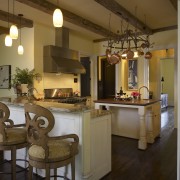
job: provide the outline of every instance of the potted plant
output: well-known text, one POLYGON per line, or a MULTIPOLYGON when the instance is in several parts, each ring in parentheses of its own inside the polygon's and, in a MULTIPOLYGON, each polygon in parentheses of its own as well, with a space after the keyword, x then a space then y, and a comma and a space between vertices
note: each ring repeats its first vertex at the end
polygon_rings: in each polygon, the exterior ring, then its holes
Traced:
POLYGON ((28 68, 22 69, 21 69, 17 67, 16 66, 15 73, 13 76, 12 81, 12 85, 14 88, 16 92, 14 93, 20 94, 24 94, 28 92, 28 88, 31 88, 33 85, 33 81, 34 77, 39 76, 39 73, 35 73, 35 70, 34 69, 30 70, 28 68))

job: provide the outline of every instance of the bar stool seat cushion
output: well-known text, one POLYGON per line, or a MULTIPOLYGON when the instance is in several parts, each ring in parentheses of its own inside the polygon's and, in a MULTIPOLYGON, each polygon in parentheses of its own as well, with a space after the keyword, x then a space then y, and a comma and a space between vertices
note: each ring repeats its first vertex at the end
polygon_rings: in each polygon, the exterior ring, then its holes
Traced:
MULTIPOLYGON (((49 149, 49 155, 46 159, 49 161, 54 161, 64 160, 68 158, 70 158, 71 154, 71 142, 62 140, 49 140, 47 144, 49 149)), ((43 161, 45 160, 45 150, 41 147, 43 146, 33 145, 29 148, 29 154, 32 158, 36 158, 43 161)))
POLYGON ((1 133, 0 135, 0 145, 9 145, 18 144, 25 143, 27 140, 27 133, 26 128, 18 128, 15 127, 11 128, 7 128, 5 129, 7 138, 5 139, 7 140, 3 141, 3 137, 1 133))

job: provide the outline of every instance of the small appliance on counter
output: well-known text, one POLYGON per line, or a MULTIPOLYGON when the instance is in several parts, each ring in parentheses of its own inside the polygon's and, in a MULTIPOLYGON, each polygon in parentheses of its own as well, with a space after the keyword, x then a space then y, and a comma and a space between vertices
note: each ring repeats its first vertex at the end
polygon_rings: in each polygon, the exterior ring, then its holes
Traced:
POLYGON ((71 88, 55 88, 51 89, 44 89, 44 99, 50 101, 61 103, 76 104, 84 104, 85 106, 87 99, 86 97, 74 96, 73 89, 71 88))

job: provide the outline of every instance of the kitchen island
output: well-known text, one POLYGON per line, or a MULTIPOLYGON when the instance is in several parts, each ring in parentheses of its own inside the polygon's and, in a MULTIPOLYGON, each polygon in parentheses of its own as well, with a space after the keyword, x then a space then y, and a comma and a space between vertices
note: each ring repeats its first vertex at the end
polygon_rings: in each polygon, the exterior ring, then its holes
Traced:
MULTIPOLYGON (((9 107, 10 111, 10 119, 14 120, 15 124, 20 124, 25 123, 24 108, 24 103, 32 103, 40 105, 50 110, 53 114, 55 118, 55 126, 49 134, 49 136, 56 136, 73 133, 77 134, 79 137, 79 153, 76 157, 75 172, 77 180, 97 180, 99 179, 111 171, 111 112, 109 111, 91 109, 90 107, 83 105, 64 104, 55 102, 41 101, 37 101, 30 99, 26 97, 1 97, 0 101, 4 103, 9 107)), ((24 158, 26 155, 26 150, 24 149, 19 151, 18 149, 17 158, 24 158)), ((66 168, 58 168, 58 174, 64 175, 66 172, 66 168)), ((44 176, 44 170, 38 169, 37 172, 34 168, 34 172, 40 174, 38 175, 44 176)), ((70 166, 68 166, 67 177, 70 178, 71 176, 70 166)), ((5 158, 9 159, 10 155, 9 152, 5 152, 5 158)), ((19 165, 23 166, 21 161, 19 165)))
POLYGON ((133 100, 122 100, 114 99, 110 98, 112 99, 104 99, 96 100, 94 101, 95 105, 95 109, 102 109, 103 105, 107 109, 112 111, 113 115, 112 120, 112 134, 126 137, 131 138, 138 139, 138 148, 144 151, 147 147, 147 143, 154 143, 155 139, 155 138, 160 136, 161 119, 160 100, 147 99, 137 100, 131 99, 133 100))

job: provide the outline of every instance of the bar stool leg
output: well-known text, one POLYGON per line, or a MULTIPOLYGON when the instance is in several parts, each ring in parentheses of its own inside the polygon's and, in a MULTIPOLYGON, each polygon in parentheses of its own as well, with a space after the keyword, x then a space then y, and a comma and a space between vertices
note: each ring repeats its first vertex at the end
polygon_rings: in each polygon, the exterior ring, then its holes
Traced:
POLYGON ((57 169, 55 167, 54 172, 54 177, 55 175, 54 180, 57 180, 57 176, 56 178, 57 174, 57 169))
POLYGON ((0 162, 3 162, 4 158, 4 154, 2 150, 0 150, 0 162))
POLYGON ((12 179, 15 180, 16 180, 16 149, 14 146, 11 151, 11 161, 12 159, 11 165, 12 179))
POLYGON ((72 180, 75 180, 75 158, 73 156, 73 159, 71 163, 71 172, 72 180))
POLYGON ((46 167, 46 178, 44 179, 49 180, 50 180, 50 168, 48 167, 46 167))
POLYGON ((28 177, 29 175, 29 180, 33 180, 32 179, 33 168, 30 164, 29 162, 29 172, 28 177))

